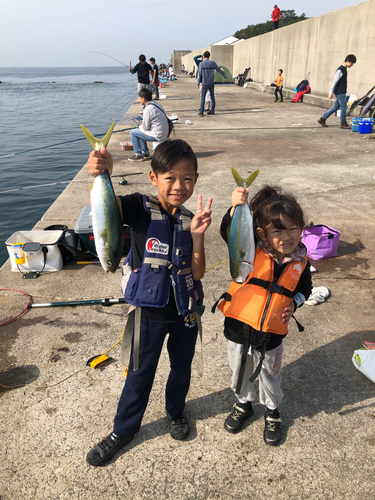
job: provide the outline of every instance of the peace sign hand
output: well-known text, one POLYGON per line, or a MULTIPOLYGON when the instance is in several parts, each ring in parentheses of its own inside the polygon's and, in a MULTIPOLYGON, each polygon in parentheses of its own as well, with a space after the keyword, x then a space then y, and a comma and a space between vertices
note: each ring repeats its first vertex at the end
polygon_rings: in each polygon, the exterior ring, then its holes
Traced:
POLYGON ((204 210, 202 208, 202 194, 199 194, 198 197, 197 210, 195 215, 191 222, 191 232, 192 236, 195 235, 201 235, 203 236, 205 232, 211 223, 211 207, 213 199, 212 197, 209 197, 208 201, 204 210))

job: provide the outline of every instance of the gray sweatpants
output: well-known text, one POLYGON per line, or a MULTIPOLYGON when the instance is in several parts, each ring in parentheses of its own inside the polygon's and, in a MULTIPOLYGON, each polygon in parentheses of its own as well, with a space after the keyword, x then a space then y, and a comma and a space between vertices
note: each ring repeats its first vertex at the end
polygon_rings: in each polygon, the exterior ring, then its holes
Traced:
MULTIPOLYGON (((281 389, 281 369, 282 361, 283 345, 282 343, 276 348, 266 352, 259 377, 259 400, 261 404, 266 406, 270 409, 274 409, 278 408, 283 398, 283 393, 281 389)), ((232 373, 231 387, 240 403, 244 403, 248 401, 255 401, 257 398, 254 383, 250 383, 249 378, 250 378, 259 362, 261 353, 250 346, 248 353, 242 385, 240 394, 236 394, 236 389, 241 363, 243 345, 228 340, 228 350, 229 362, 232 373)))
POLYGON ((146 88, 150 90, 151 92, 152 90, 152 84, 150 83, 151 84, 146 84, 138 83, 138 94, 139 92, 142 88, 146 88))

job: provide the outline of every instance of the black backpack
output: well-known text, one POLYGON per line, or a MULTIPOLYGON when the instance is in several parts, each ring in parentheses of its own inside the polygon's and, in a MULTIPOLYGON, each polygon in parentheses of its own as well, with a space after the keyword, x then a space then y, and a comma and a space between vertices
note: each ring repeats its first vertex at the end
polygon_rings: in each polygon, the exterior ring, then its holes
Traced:
POLYGON ((309 84, 308 80, 302 80, 296 87, 296 92, 305 91, 307 87, 309 84))

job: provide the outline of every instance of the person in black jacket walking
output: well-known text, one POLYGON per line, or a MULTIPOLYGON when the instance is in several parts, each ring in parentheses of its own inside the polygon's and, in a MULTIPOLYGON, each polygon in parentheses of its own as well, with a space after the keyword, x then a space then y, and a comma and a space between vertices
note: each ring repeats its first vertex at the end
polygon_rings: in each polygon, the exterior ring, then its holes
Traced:
POLYGON ((356 62, 356 55, 351 54, 346 57, 344 64, 340 66, 337 70, 329 92, 328 98, 332 99, 334 93, 336 96, 336 100, 334 106, 325 113, 317 122, 322 126, 327 128, 326 121, 330 116, 340 108, 340 113, 341 123, 340 128, 344 129, 348 129, 350 128, 346 121, 347 97, 346 95, 347 91, 347 69, 353 66, 356 62))

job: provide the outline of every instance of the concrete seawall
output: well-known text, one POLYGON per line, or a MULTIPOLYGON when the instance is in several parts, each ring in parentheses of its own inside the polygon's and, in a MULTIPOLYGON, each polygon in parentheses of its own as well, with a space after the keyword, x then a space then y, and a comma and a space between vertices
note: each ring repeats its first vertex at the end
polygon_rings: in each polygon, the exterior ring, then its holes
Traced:
POLYGON ((251 67, 251 77, 256 83, 269 84, 273 82, 279 68, 284 68, 284 86, 293 89, 310 71, 310 81, 313 93, 319 95, 327 95, 336 70, 347 54, 356 54, 357 62, 348 73, 348 92, 361 97, 375 84, 375 68, 371 62, 375 47, 375 34, 371 21, 375 16, 375 0, 369 1, 297 23, 229 46, 211 46, 194 51, 182 57, 182 62, 188 70, 192 70, 194 64, 193 57, 208 50, 212 53, 212 59, 228 68, 234 76, 244 72, 245 68, 251 67))
MULTIPOLYGON (((207 271, 203 281, 207 309, 203 317, 203 352, 205 365, 203 378, 198 376, 201 346, 197 346, 186 410, 191 423, 191 434, 185 443, 170 438, 165 412, 165 386, 169 371, 168 355, 164 347, 142 427, 129 447, 105 467, 92 469, 84 460, 90 447, 110 432, 124 378, 118 345, 109 353, 114 361, 96 370, 86 366, 87 359, 107 351, 119 337, 124 325, 126 306, 33 308, 24 315, 1 329, 0 401, 1 445, 0 500, 62 500, 125 499, 189 500, 238 499, 319 500, 350 499, 373 500, 373 459, 375 442, 372 431, 375 414, 374 384, 355 369, 351 360, 354 349, 360 348, 363 340, 375 341, 375 315, 372 301, 375 295, 375 203, 374 162, 375 140, 339 129, 339 118, 331 117, 325 130, 316 123, 321 110, 307 104, 274 103, 271 95, 231 85, 216 86, 217 114, 198 118, 199 93, 194 80, 178 74, 179 80, 165 89, 168 99, 161 101, 168 114, 177 113, 176 136, 190 142, 198 158, 200 176, 188 208, 195 210, 199 192, 204 200, 213 195, 213 218, 206 237, 207 271), (281 447, 271 448, 263 444, 263 408, 255 403, 255 414, 239 435, 228 434, 222 426, 234 403, 221 313, 211 314, 210 307, 230 283, 227 249, 219 234, 221 219, 228 208, 235 183, 229 170, 232 164, 243 176, 258 168, 262 169, 251 194, 263 184, 279 185, 296 196, 303 207, 307 222, 324 223, 341 231, 338 258, 315 262, 314 286, 328 286, 332 297, 318 306, 305 306, 295 314, 306 330, 299 334, 294 321, 284 342, 283 379, 284 400, 281 407, 284 435, 281 447)), ((11 273, 9 261, 0 270, 1 287, 24 290, 32 296, 34 303, 120 297, 121 270, 107 276, 99 264, 79 265, 70 261, 59 273, 45 273, 37 280, 23 280, 19 273, 11 273)), ((114 134, 108 147, 115 158, 114 175, 124 175, 131 184, 122 187, 113 179, 117 195, 139 192, 154 193, 148 179, 149 162, 134 165, 126 160, 133 152, 122 151, 119 142, 129 140, 129 133, 114 134)), ((89 183, 71 183, 37 224, 36 229, 59 223, 73 227, 89 196, 89 183)), ((75 179, 88 178, 85 166, 75 179)), ((135 103, 128 112, 139 113, 140 105, 135 103)), ((129 122, 126 114, 118 128, 129 122)))

